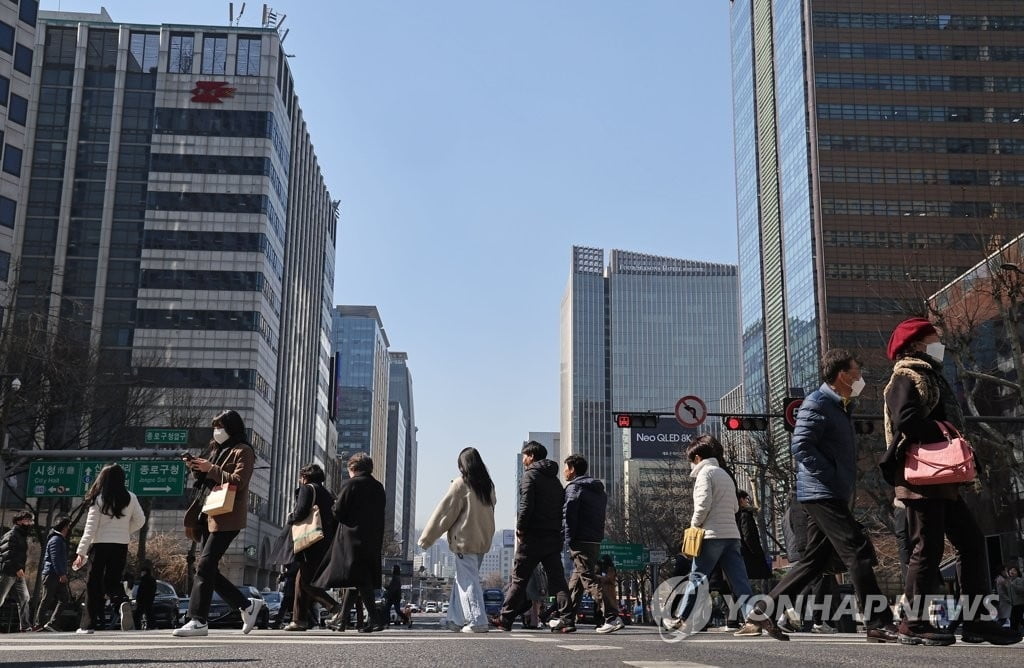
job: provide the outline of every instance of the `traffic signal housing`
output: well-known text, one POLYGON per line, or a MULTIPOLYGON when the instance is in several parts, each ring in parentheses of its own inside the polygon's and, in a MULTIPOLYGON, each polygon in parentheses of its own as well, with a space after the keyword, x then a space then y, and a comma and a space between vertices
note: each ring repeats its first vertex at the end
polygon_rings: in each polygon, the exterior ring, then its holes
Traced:
POLYGON ((620 413, 616 415, 616 425, 620 428, 646 428, 648 429, 657 428, 659 419, 657 415, 645 413, 620 413))
POLYGON ((767 417, 744 415, 732 415, 723 418, 723 425, 727 431, 766 431, 768 427, 768 421, 767 417))

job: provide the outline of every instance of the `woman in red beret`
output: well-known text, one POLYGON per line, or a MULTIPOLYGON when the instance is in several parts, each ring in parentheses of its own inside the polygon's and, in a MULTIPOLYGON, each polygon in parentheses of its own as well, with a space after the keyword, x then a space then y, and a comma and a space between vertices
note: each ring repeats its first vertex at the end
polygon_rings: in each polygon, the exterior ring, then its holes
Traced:
MULTIPOLYGON (((904 618, 899 627, 899 639, 902 644, 949 645, 956 641, 952 632, 936 628, 929 620, 929 607, 924 597, 943 595, 945 590, 939 567, 947 536, 958 553, 961 593, 979 603, 988 592, 983 546, 984 538, 960 494, 958 484, 911 485, 904 478, 904 462, 907 445, 919 443, 933 443, 946 440, 936 421, 947 421, 963 434, 964 417, 951 386, 943 374, 944 347, 934 326, 925 318, 911 318, 900 323, 892 333, 887 350, 889 358, 895 361, 893 372, 884 392, 885 402, 884 419, 888 449, 880 465, 884 478, 895 487, 895 497, 906 506, 908 541, 912 547, 905 583, 904 618)), ((964 620, 962 641, 972 643, 1012 644, 1021 641, 1021 634, 1004 629, 994 621, 975 618, 964 620)), ((979 618, 986 608, 980 606, 964 610, 976 610, 979 618)))

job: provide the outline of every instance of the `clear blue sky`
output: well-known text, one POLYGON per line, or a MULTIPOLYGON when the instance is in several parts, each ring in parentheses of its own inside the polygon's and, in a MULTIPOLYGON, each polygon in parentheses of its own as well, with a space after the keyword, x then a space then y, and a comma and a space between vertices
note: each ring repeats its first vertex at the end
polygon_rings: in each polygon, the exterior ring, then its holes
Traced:
MULTIPOLYGON (((480 448, 498 487, 498 528, 514 526, 514 456, 528 432, 559 429, 559 306, 568 275, 571 245, 580 244, 720 262, 736 262, 728 2, 724 0, 352 0, 271 2, 291 30, 285 43, 303 109, 330 191, 343 204, 338 242, 335 302, 378 305, 394 350, 409 352, 419 430, 418 526, 422 526, 456 472, 455 457, 466 444, 480 448)), ((97 11, 101 2, 117 22, 226 23, 228 2, 181 0, 171 3, 107 0, 91 3, 78 0, 59 3, 64 10, 97 11)), ((249 3, 242 25, 258 24, 261 3, 249 3)), ((43 9, 57 9, 57 2, 44 0, 43 9)))

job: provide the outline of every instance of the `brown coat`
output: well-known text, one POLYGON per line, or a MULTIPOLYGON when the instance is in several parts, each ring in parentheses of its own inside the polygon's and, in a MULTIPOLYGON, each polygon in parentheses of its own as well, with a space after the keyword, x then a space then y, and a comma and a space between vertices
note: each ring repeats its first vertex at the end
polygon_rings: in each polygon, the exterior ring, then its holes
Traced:
POLYGON ((224 483, 235 485, 236 489, 233 507, 231 512, 207 518, 207 527, 209 532, 229 531, 243 530, 247 524, 248 489, 255 462, 255 455, 251 446, 245 443, 239 443, 212 451, 207 457, 214 464, 206 474, 197 474, 197 478, 203 481, 204 486, 211 488, 216 485, 224 483))

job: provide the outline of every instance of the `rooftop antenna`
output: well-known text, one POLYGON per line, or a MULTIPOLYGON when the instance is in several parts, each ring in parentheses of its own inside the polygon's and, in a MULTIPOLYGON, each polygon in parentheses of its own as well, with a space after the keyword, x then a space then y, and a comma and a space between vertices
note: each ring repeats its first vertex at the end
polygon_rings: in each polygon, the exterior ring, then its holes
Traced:
POLYGON ((247 3, 243 2, 240 9, 237 19, 236 18, 235 25, 237 26, 239 25, 246 8, 246 4, 247 3))
POLYGON ((229 2, 229 25, 233 24, 234 21, 233 2, 229 2))
POLYGON ((288 35, 290 31, 290 28, 284 31, 280 39, 280 43, 283 44, 288 35))

